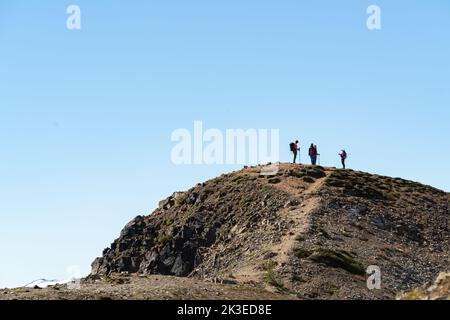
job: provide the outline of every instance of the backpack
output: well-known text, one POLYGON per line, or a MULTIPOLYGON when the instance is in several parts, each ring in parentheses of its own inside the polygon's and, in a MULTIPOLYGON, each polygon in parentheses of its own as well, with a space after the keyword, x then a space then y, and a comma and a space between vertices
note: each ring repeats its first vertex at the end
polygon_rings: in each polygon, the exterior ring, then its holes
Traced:
POLYGON ((291 142, 289 146, 290 146, 290 150, 291 152, 295 152, 296 150, 295 143, 293 142, 291 142))

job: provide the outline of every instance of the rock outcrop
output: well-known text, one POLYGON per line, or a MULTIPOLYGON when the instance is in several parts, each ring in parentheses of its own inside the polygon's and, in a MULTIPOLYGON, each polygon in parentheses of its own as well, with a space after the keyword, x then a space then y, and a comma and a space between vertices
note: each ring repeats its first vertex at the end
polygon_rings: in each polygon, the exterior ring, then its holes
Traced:
POLYGON ((224 175, 196 186, 185 192, 178 192, 161 202, 158 209, 148 216, 139 216, 126 225, 119 238, 92 263, 92 275, 107 275, 118 273, 156 274, 197 278, 209 281, 251 284, 275 291, 295 294, 300 298, 379 299, 392 299, 401 291, 407 291, 431 281, 440 271, 450 271, 450 222, 449 195, 443 191, 414 182, 349 170, 282 164, 276 176, 265 176, 260 174, 263 167, 252 167, 224 175), (381 269, 381 290, 368 290, 366 268, 375 265, 381 269))
POLYGON ((413 290, 413 291, 399 295, 399 299, 404 300, 450 300, 450 273, 441 273, 435 282, 428 286, 424 286, 423 288, 413 290))

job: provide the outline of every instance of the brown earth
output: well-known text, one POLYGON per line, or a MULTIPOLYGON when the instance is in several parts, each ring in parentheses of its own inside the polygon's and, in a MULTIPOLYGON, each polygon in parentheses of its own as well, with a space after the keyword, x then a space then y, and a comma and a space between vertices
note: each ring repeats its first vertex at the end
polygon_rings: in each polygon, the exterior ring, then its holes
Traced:
POLYGON ((276 176, 261 176, 261 167, 252 167, 225 175, 196 186, 188 191, 176 193, 160 203, 160 208, 147 217, 138 217, 125 227, 120 237, 93 264, 92 274, 108 274, 125 271, 133 273, 173 275, 214 281, 221 280, 260 285, 271 291, 295 294, 300 298, 339 299, 392 299, 401 291, 410 290, 434 279, 439 272, 449 270, 449 217, 448 194, 432 187, 398 178, 385 177, 351 170, 282 164, 276 176), (382 290, 367 290, 365 269, 371 265, 380 266, 382 273, 382 290))
POLYGON ((21 288, 0 290, 0 300, 219 300, 278 300, 295 299, 296 297, 266 291, 258 287, 242 285, 211 283, 192 278, 179 278, 170 276, 118 274, 109 276, 95 277, 81 280, 78 287, 76 283, 57 285, 42 289, 38 288, 21 288))
MULTIPOLYGON (((149 285, 153 285, 152 275, 159 274, 158 279, 168 279, 168 288, 172 282, 186 283, 186 288, 195 283, 214 287, 217 291, 222 285, 266 297, 271 294, 277 297, 308 299, 394 299, 399 292, 409 291, 432 281, 442 271, 450 271, 450 225, 449 194, 435 188, 410 181, 349 170, 286 164, 281 164, 278 173, 272 176, 261 175, 262 166, 250 167, 221 176, 196 186, 185 192, 178 192, 160 203, 159 208, 147 216, 139 216, 126 225, 120 236, 92 265, 92 273, 86 284, 104 285, 112 290, 111 298, 121 298, 120 287, 110 286, 107 280, 120 274, 145 275, 149 278, 132 276, 131 279, 149 279, 149 285), (368 290, 366 268, 373 264, 381 269, 381 290, 368 290)), ((221 293, 220 298, 236 298, 233 290, 221 293)), ((154 293, 141 294, 137 297, 158 298, 154 293)), ((192 292, 191 298, 203 298, 198 292, 192 292)))

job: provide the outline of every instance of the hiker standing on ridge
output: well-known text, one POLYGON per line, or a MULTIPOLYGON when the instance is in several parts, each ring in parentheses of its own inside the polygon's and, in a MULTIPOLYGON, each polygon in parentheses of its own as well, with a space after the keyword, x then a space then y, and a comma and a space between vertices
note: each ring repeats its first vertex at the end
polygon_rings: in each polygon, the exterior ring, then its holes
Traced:
POLYGON ((341 162, 344 170, 345 169, 346 169, 345 163, 346 157, 347 159, 347 154, 345 150, 342 150, 340 154, 339 155, 341 158, 341 162))
POLYGON ((293 162, 295 165, 297 157, 299 150, 300 152, 300 148, 298 147, 299 141, 297 140, 296 139, 295 144, 293 141, 290 145, 290 149, 292 153, 293 152, 294 155, 293 162))
POLYGON ((317 145, 314 145, 314 148, 316 156, 316 163, 318 159, 319 166, 320 164, 320 154, 319 154, 317 149, 317 145))
POLYGON ((311 159, 311 163, 312 165, 316 165, 317 159, 317 147, 312 143, 309 149, 309 155, 311 159))

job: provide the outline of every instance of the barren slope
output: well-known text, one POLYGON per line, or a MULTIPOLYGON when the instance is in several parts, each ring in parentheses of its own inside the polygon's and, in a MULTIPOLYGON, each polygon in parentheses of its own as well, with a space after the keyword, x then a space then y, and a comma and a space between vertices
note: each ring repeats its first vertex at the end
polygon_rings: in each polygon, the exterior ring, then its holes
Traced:
POLYGON ((137 217, 126 226, 117 240, 93 264, 92 275, 122 272, 186 276, 212 281, 250 283, 272 291, 295 294, 302 298, 342 298, 346 299, 393 298, 397 292, 417 287, 433 279, 441 271, 449 271, 449 218, 448 193, 414 182, 348 170, 283 164, 276 176, 261 176, 261 167, 253 167, 218 177, 184 192, 177 193, 160 203, 160 207, 150 215, 137 217), (370 265, 378 265, 382 271, 382 290, 367 290, 365 270, 370 265))

